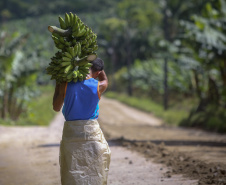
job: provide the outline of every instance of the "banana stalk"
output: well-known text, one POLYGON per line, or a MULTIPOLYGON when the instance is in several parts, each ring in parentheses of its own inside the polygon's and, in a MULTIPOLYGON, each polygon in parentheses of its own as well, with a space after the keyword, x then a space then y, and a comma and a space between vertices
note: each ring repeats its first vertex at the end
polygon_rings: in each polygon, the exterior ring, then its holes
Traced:
POLYGON ((71 35, 72 34, 72 30, 73 29, 69 28, 66 30, 59 28, 55 26, 48 26, 48 30, 52 33, 55 33, 61 35, 59 36, 67 37, 71 35))
POLYGON ((97 57, 97 55, 93 54, 86 56, 80 59, 74 59, 76 60, 75 65, 78 66, 86 65, 88 63, 96 59, 97 57))

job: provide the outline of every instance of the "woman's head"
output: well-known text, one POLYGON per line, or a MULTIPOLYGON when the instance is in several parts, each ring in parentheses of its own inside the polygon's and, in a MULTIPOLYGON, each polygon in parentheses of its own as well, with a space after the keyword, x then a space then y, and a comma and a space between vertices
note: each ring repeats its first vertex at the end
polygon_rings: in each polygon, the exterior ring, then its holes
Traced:
POLYGON ((102 71, 104 68, 104 61, 102 59, 98 58, 95 59, 95 60, 91 62, 93 64, 91 68, 92 72, 94 73, 100 71, 102 71))

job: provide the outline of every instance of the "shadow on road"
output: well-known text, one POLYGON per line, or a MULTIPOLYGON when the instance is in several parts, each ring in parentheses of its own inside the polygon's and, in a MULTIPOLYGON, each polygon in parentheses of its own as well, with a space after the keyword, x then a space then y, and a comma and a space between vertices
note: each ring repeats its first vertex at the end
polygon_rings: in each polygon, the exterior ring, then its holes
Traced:
MULTIPOLYGON (((201 146, 218 147, 226 147, 226 143, 225 142, 207 141, 190 141, 172 140, 129 140, 122 137, 120 138, 107 140, 110 147, 111 146, 123 146, 123 142, 136 143, 142 143, 151 142, 158 145, 159 144, 163 143, 167 146, 201 146)), ((51 144, 45 144, 39 145, 36 147, 58 147, 61 145, 58 143, 49 143, 51 144)))

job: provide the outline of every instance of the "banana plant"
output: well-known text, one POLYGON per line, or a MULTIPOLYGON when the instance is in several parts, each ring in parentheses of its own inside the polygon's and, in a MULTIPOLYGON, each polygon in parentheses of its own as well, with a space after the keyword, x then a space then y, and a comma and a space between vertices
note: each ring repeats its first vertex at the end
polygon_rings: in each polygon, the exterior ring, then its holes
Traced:
POLYGON ((226 4, 224 0, 219 0, 212 2, 207 2, 204 7, 202 11, 201 15, 196 14, 192 16, 191 21, 181 21, 181 25, 185 28, 184 39, 182 39, 182 45, 190 50, 190 52, 182 54, 187 57, 181 57, 184 58, 188 58, 192 61, 196 61, 200 64, 196 69, 192 69, 194 73, 194 78, 195 80, 197 93, 200 100, 200 110, 209 103, 219 106, 220 105, 226 106, 226 59, 225 61, 226 53, 226 31, 225 27, 226 11, 226 4))
POLYGON ((10 118, 14 120, 17 120, 20 114, 24 111, 26 107, 26 103, 34 94, 32 88, 35 83, 37 75, 36 76, 37 69, 35 69, 34 61, 31 58, 27 58, 25 54, 21 50, 21 48, 27 40, 28 36, 27 34, 19 35, 19 33, 15 33, 11 35, 9 35, 5 32, 2 31, 0 35, 0 70, 1 68, 0 77, 0 117, 3 119, 10 118))

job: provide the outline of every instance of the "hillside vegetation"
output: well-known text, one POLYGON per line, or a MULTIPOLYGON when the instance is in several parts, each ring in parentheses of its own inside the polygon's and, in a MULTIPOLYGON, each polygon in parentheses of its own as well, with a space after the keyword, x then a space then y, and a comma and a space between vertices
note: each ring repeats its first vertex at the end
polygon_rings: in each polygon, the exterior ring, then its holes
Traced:
MULTIPOLYGON (((163 114, 169 114, 176 107, 180 106, 181 102, 185 102, 190 105, 182 104, 186 113, 181 113, 180 119, 176 120, 174 124, 203 128, 220 132, 226 132, 225 124, 226 116, 225 112, 226 102, 226 32, 225 28, 226 4, 224 0, 183 1, 175 0, 155 0, 149 1, 123 0, 111 1, 95 0, 91 1, 85 0, 68 0, 64 1, 54 0, 49 1, 23 0, 5 0, 0 2, 0 19, 1 23, 0 48, 0 88, 0 110, 3 121, 7 119, 18 120, 19 116, 29 110, 29 102, 39 95, 36 90, 47 84, 54 84, 46 74, 46 68, 56 50, 50 35, 47 29, 48 25, 59 25, 58 16, 70 11, 77 14, 98 36, 98 54, 105 62, 105 69, 109 78, 109 91, 116 93, 123 93, 130 97, 147 99, 162 107, 163 114), (17 109, 16 115, 11 105, 15 105, 17 109)), ((150 103, 149 107, 156 106, 150 103)))

